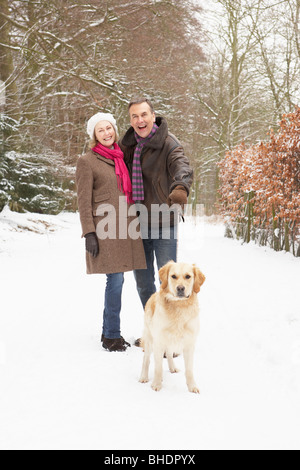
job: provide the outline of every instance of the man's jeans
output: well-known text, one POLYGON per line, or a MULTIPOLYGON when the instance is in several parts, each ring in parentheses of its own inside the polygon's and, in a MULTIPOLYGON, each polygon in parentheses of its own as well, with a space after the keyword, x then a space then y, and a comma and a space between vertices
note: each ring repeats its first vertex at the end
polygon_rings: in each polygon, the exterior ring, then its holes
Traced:
POLYGON ((109 339, 113 339, 120 338, 121 334, 120 322, 121 302, 122 292, 124 281, 124 273, 118 273, 114 274, 108 274, 105 295, 105 306, 103 316, 103 334, 105 338, 109 339))
POLYGON ((158 270, 170 261, 177 261, 177 229, 171 226, 169 239, 162 239, 162 230, 159 231, 159 239, 151 239, 150 237, 151 231, 149 234, 149 239, 143 239, 146 260, 147 264, 147 270, 136 270, 134 273, 137 285, 137 289, 143 306, 145 309, 145 306, 150 297, 156 292, 155 280, 154 257, 155 255, 157 264, 158 270))

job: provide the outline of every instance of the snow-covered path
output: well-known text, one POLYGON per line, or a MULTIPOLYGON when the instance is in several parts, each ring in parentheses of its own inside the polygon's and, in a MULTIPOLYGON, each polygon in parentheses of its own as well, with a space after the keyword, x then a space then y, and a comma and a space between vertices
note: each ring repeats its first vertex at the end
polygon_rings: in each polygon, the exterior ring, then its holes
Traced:
MULTIPOLYGON (((143 352, 133 346, 125 354, 104 352, 100 345, 100 328, 105 277, 85 275, 84 253, 77 214, 63 214, 57 217, 13 214, 6 210, 0 216, 0 449, 157 449, 300 449, 300 312, 299 295, 300 261, 287 254, 277 253, 254 246, 242 246, 237 242, 223 238, 224 227, 200 222, 196 225, 190 221, 181 227, 179 260, 196 263, 208 278, 198 298, 201 305, 201 329, 195 361, 195 375, 201 390, 200 396, 188 393, 185 385, 182 356, 175 360, 182 372, 173 376, 165 369, 163 389, 158 393, 153 392, 149 384, 138 384, 143 352), (43 233, 17 232, 19 225, 26 225, 43 233)), ((124 338, 132 340, 141 335, 143 319, 132 273, 126 276, 123 301, 122 330, 124 338)))

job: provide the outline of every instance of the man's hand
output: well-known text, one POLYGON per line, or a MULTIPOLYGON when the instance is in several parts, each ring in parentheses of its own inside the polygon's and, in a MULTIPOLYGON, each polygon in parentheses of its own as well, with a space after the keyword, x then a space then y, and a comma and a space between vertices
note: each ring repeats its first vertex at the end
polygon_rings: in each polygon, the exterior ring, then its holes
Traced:
POLYGON ((180 185, 175 187, 169 196, 168 201, 169 206, 171 206, 174 204, 179 204, 184 210, 184 204, 185 206, 188 202, 187 190, 184 188, 185 187, 180 185))
POLYGON ((97 233, 90 233, 86 235, 85 234, 86 244, 86 251, 92 255, 95 259, 98 256, 99 252, 99 245, 98 238, 96 234, 97 233))

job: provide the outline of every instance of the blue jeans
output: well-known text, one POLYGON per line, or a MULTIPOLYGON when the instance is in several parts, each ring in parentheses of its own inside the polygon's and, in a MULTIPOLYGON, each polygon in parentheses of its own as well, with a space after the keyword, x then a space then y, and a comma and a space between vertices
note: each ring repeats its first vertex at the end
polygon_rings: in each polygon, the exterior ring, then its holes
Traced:
POLYGON ((149 298, 156 292, 155 280, 154 257, 156 257, 156 259, 158 270, 170 261, 177 261, 177 246, 176 229, 171 226, 169 239, 162 239, 162 232, 160 231, 160 239, 143 239, 147 268, 146 270, 135 270, 134 275, 136 280, 138 293, 140 297, 144 309, 149 298))
POLYGON ((115 339, 121 337, 120 318, 121 306, 121 300, 124 281, 124 273, 117 273, 113 274, 108 274, 105 295, 105 305, 103 315, 103 336, 108 339, 115 339))

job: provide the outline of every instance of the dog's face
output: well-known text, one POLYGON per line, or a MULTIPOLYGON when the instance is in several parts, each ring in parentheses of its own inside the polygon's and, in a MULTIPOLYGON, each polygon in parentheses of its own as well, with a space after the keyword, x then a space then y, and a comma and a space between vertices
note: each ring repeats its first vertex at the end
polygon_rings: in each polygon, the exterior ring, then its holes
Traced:
POLYGON ((204 283, 205 277, 196 266, 183 263, 175 263, 171 261, 158 272, 162 283, 160 289, 167 290, 169 295, 172 296, 173 300, 185 300, 191 297, 193 292, 198 293, 202 284, 204 283))

